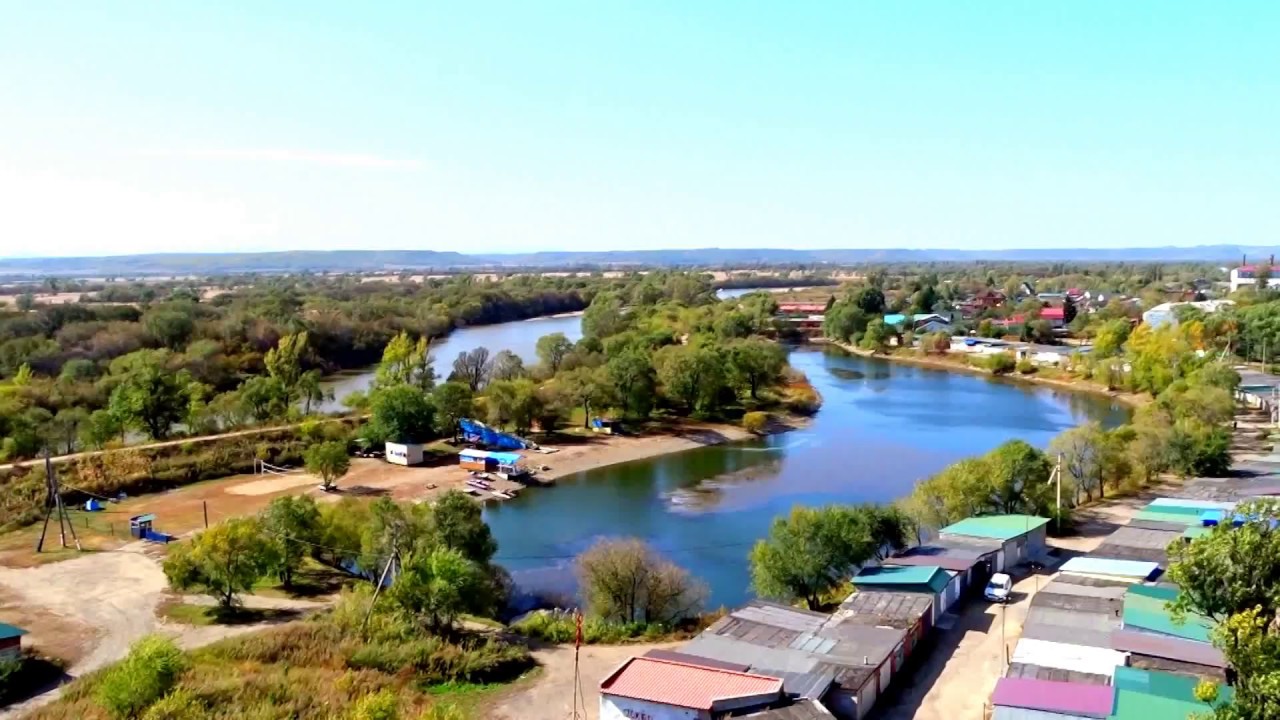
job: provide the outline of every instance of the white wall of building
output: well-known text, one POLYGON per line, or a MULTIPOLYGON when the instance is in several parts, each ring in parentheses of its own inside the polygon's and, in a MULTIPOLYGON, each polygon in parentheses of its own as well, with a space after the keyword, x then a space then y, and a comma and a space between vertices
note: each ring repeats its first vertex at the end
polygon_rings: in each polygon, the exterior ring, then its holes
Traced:
POLYGON ((387 442, 385 446, 385 457, 388 462, 400 465, 416 465, 423 463, 424 449, 423 444, 404 444, 387 442))
POLYGON ((683 708, 640 700, 613 696, 602 694, 600 698, 600 720, 710 720, 709 712, 683 708))

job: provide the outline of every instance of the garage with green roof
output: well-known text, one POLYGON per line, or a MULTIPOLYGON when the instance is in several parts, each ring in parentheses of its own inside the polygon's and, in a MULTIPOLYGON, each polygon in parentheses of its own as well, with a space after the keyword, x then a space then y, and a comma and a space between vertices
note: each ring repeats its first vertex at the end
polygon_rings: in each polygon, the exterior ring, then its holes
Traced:
POLYGON ((1001 572, 1023 562, 1044 558, 1047 545, 1047 527, 1050 519, 1038 516, 1017 514, 972 517, 942 528, 939 533, 942 538, 954 537, 981 538, 1001 541, 1003 547, 997 554, 995 570, 1001 572))
POLYGON ((872 592, 883 591, 920 593, 930 595, 933 601, 932 619, 934 623, 960 598, 962 578, 959 573, 936 566, 877 566, 863 568, 852 580, 855 587, 859 592, 872 592))

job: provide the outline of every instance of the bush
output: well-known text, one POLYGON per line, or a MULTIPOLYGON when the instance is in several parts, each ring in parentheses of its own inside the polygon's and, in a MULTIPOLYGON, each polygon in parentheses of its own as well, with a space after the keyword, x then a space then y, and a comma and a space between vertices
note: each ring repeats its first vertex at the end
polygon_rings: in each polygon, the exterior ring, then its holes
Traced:
MULTIPOLYGON (((637 639, 655 639, 670 635, 675 629, 671 626, 660 623, 627 623, 611 622, 594 617, 588 617, 583 619, 583 643, 588 644, 618 644, 637 639)), ((574 642, 576 635, 576 621, 574 613, 565 611, 539 611, 530 614, 510 627, 511 631, 522 636, 551 643, 564 644, 574 642)))
POLYGON ((209 716, 208 709, 192 691, 180 687, 161 699, 150 707, 143 716, 143 720, 202 720, 209 716))
POLYGON ((992 374, 999 375, 1007 374, 1014 371, 1018 365, 1012 353, 1006 352, 1000 352, 991 355, 986 358, 985 364, 987 368, 992 374))
POLYGON ((104 671, 93 696, 98 704, 117 720, 126 720, 138 717, 152 705, 161 699, 174 685, 187 664, 181 651, 170 639, 154 635, 143 638, 133 645, 125 659, 104 671))
POLYGON ((742 427, 753 434, 763 434, 768 428, 770 421, 770 415, 765 412, 756 411, 745 413, 742 418, 742 427))
POLYGON ((1034 373, 1037 371, 1036 366, 1028 359, 1025 358, 1017 362, 1016 368, 1018 373, 1026 375, 1034 373))
POLYGON ((384 689, 377 692, 368 694, 359 699, 349 715, 352 720, 399 720, 399 701, 396 695, 389 690, 384 689))
POLYGON ((784 406, 788 411, 798 415, 811 416, 817 413, 821 406, 821 399, 815 390, 808 388, 803 388, 793 391, 784 402, 784 406))

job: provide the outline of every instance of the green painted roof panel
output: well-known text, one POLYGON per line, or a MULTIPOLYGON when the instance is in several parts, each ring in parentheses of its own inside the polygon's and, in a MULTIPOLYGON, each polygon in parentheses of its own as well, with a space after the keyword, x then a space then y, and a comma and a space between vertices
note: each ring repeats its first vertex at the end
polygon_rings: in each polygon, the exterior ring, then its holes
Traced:
POLYGON ((958 522, 941 529, 940 533, 1004 540, 1009 540, 1037 529, 1047 524, 1049 519, 1037 516, 1021 515, 1016 514, 974 517, 958 522))
POLYGON ((1134 519, 1158 522, 1181 524, 1188 526, 1198 525, 1202 524, 1198 515, 1193 515, 1184 513, 1170 512, 1159 510, 1148 510, 1144 509, 1134 515, 1134 519))
POLYGON ((939 566, 881 566, 864 568, 853 579, 854 586, 892 586, 899 589, 905 586, 918 586, 927 587, 934 593, 942 592, 950 580, 950 575, 939 566))
POLYGON ((1211 710, 1210 706, 1195 700, 1194 697, 1185 699, 1166 697, 1124 689, 1117 689, 1115 705, 1111 720, 1185 720, 1195 714, 1206 713, 1211 710))
POLYGON ((1166 604, 1176 598, 1177 590, 1170 588, 1135 585, 1126 590, 1123 608, 1123 620, 1126 628, 1134 628, 1194 641, 1208 643, 1213 624, 1209 619, 1189 612, 1182 623, 1175 622, 1166 604))

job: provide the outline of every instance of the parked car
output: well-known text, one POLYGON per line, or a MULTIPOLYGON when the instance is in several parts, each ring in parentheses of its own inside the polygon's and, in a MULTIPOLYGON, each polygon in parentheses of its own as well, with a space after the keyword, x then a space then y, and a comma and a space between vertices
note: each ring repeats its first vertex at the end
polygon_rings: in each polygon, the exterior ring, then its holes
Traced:
POLYGON ((1012 581, 1009 575, 1002 573, 996 573, 990 579, 984 590, 984 597, 988 600, 994 602, 1003 603, 1008 602, 1011 593, 1012 581))

